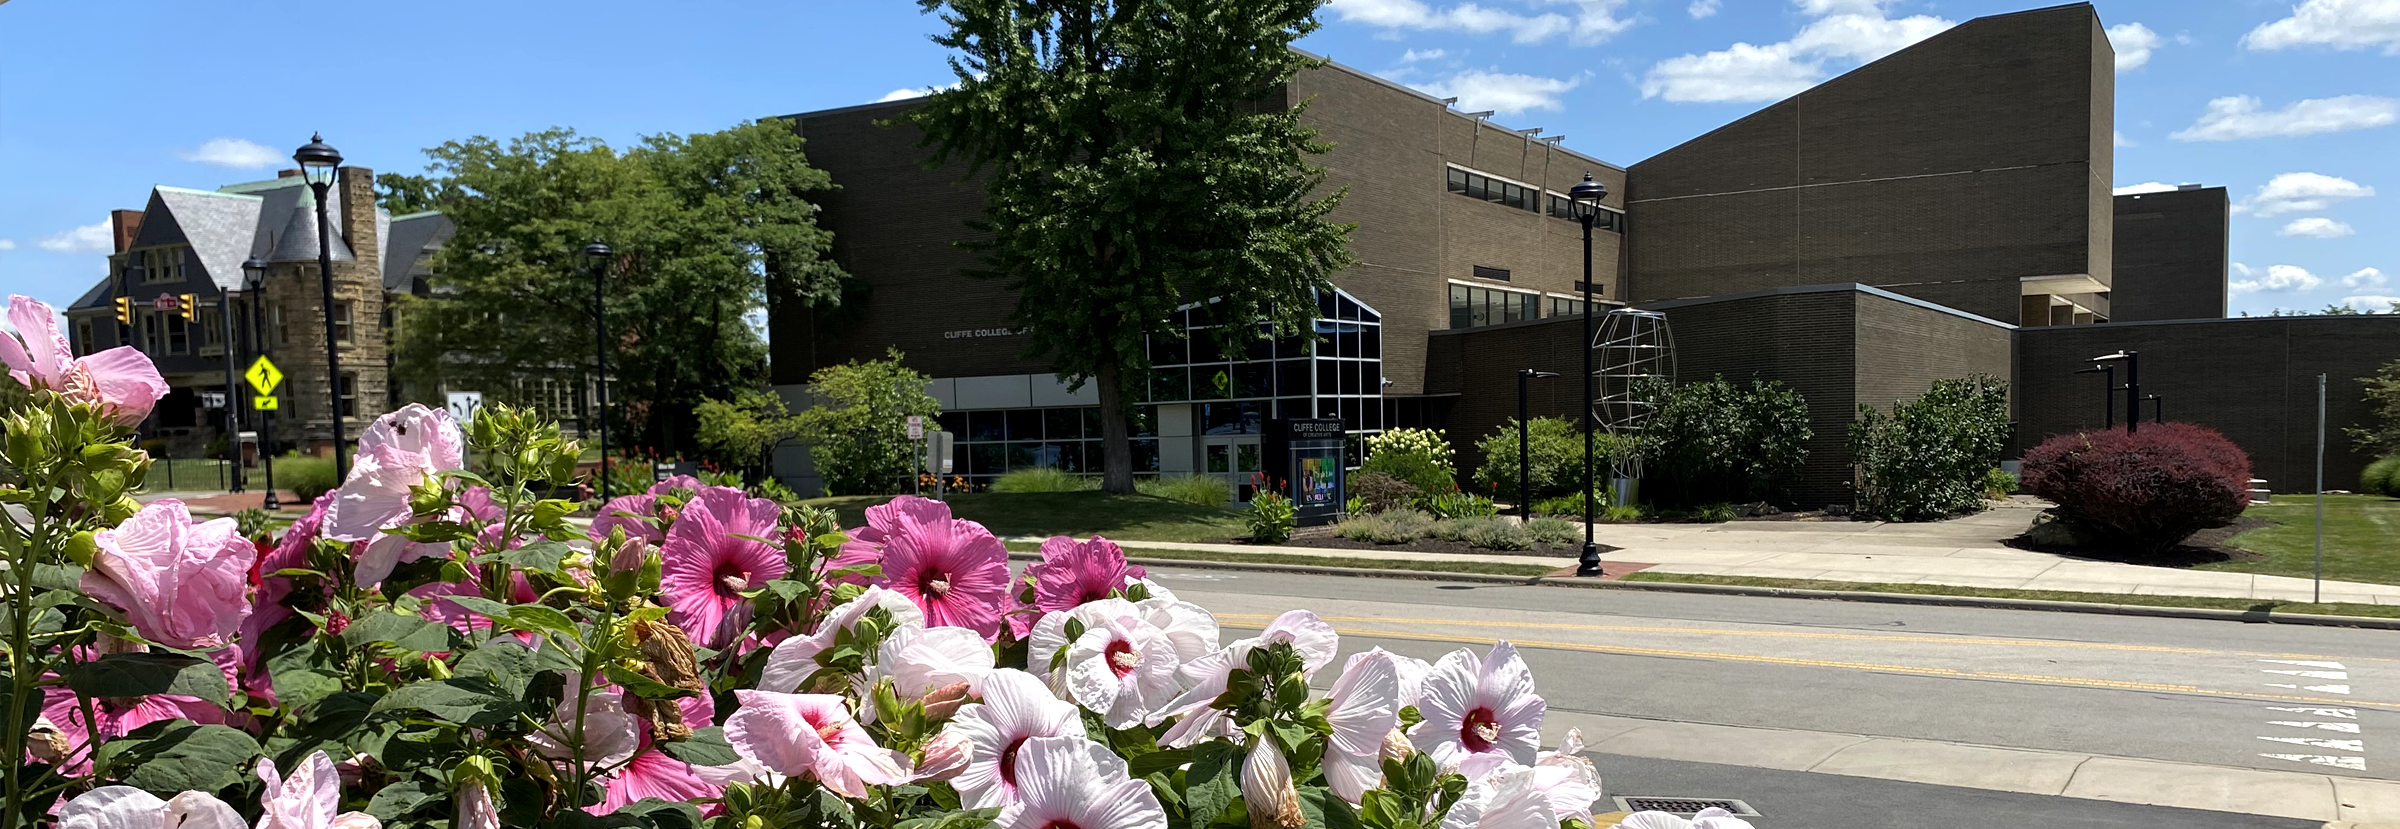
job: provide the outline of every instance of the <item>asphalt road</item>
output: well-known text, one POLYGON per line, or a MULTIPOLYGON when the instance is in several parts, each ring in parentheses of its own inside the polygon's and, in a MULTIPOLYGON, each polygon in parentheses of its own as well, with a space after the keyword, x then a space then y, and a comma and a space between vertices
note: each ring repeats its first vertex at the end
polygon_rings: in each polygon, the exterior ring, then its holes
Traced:
MULTIPOLYGON (((1345 652, 1377 646, 1423 658, 1505 637, 1522 649, 1552 710, 1678 721, 1959 742, 2295 772, 2400 780, 2400 632, 2081 614, 1647 592, 1163 569, 1152 575, 1184 598, 1211 608, 1227 628, 1257 627, 1283 610, 1306 606, 1343 632, 1345 652)), ((1789 772, 1839 789, 1899 784, 1789 772)))

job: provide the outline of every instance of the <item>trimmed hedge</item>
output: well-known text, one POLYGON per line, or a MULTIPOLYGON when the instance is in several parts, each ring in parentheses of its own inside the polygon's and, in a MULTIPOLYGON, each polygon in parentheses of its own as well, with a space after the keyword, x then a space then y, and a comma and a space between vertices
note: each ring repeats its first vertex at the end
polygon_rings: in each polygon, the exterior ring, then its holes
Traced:
POLYGON ((2214 430, 2185 422, 2143 425, 2138 432, 2108 431, 2053 436, 2024 454, 2022 490, 2058 503, 2059 512, 2075 529, 2099 543, 2128 546, 2135 552, 2152 553, 2169 549, 2201 529, 2220 526, 2240 516, 2247 505, 2251 464, 2245 452, 2214 430))
POLYGON ((2360 491, 2367 494, 2380 495, 2390 497, 2400 497, 2400 456, 2379 458, 2371 463, 2362 471, 2360 491))

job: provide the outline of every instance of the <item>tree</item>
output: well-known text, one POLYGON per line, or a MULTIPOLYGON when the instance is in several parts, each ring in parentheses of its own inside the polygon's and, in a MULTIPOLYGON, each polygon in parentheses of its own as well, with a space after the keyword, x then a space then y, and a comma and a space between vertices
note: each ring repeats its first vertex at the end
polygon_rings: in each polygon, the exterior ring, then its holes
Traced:
POLYGON ((912 415, 932 418, 940 414, 940 404, 925 390, 930 378, 903 365, 904 353, 890 348, 886 360, 855 361, 819 369, 810 376, 810 391, 819 404, 797 414, 798 436, 811 444, 812 458, 830 493, 840 495, 896 492, 918 470, 918 444, 906 435, 906 418, 912 415))
POLYGON ((770 451, 784 440, 799 436, 804 431, 801 419, 790 413, 780 395, 753 389, 742 389, 731 400, 703 399, 694 409, 699 443, 722 459, 743 467, 762 465, 770 451))
POLYGON ((395 370, 406 389, 479 389, 496 402, 535 403, 541 388, 582 389, 594 355, 591 278, 578 261, 582 246, 600 240, 614 249, 605 285, 612 411, 639 439, 673 454, 677 437, 694 429, 691 408, 704 398, 728 399, 765 381, 765 345, 751 319, 769 291, 804 303, 835 302, 842 273, 827 257, 832 235, 815 224, 810 195, 833 187, 827 174, 808 165, 796 133, 780 122, 758 122, 713 133, 653 136, 622 152, 563 128, 532 133, 503 144, 480 136, 431 148, 434 197, 458 228, 436 261, 433 299, 409 303, 398 314, 395 370))
POLYGON ((2344 431, 2352 440, 2359 451, 2376 456, 2400 456, 2400 359, 2385 364, 2374 374, 2357 380, 2365 387, 2364 399, 2372 407, 2367 426, 2345 426, 2344 431))
POLYGON ((377 204, 387 212, 395 216, 438 210, 440 197, 443 191, 441 182, 428 177, 386 172, 374 176, 377 204))
POLYGON ((1104 488, 1117 494, 1134 491, 1127 414, 1148 364, 1145 337, 1183 337, 1168 321, 1173 308, 1210 300, 1220 349, 1232 354, 1246 338, 1308 332, 1328 276, 1354 262, 1344 243, 1351 226, 1325 221, 1342 194, 1315 194, 1326 174, 1305 158, 1331 149, 1298 120, 1305 104, 1282 105, 1283 85, 1299 70, 1320 64, 1290 49, 1291 43, 1316 28, 1318 0, 920 0, 949 27, 933 39, 952 50, 957 87, 934 95, 911 115, 940 165, 956 158, 987 178, 983 240, 966 243, 985 259, 984 277, 1004 280, 1018 297, 1010 325, 1027 332, 1029 358, 1046 360, 1070 386, 1096 385, 1105 451, 1104 488))

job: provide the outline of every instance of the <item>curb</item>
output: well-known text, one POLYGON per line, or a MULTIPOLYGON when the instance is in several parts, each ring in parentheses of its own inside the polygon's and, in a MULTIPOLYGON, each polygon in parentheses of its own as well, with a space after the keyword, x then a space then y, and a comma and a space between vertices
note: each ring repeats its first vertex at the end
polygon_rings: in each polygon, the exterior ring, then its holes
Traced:
MULTIPOLYGON (((2375 629, 2400 630, 2400 618, 2368 617, 2023 599, 1662 582, 1599 581, 1549 576, 1525 576, 1312 565, 1181 560, 1160 557, 1128 555, 1128 563, 1150 566, 1360 577, 1469 582, 1498 585, 1545 586, 1610 590, 1629 590, 2019 610, 2375 629)), ((1039 560, 1039 553, 1010 553, 1014 560, 1039 560)))

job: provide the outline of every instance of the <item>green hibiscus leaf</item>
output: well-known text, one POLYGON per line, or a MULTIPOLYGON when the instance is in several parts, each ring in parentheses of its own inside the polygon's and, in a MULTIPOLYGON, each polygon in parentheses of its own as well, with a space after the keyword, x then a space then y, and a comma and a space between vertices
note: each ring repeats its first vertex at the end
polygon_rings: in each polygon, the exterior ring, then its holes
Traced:
POLYGON ((413 683, 393 691, 375 703, 375 712, 420 711, 445 721, 462 725, 491 726, 510 722, 525 709, 523 704, 488 680, 472 677, 455 677, 444 680, 413 683))
POLYGON ((96 765, 126 783, 166 797, 185 791, 214 791, 239 783, 260 751, 259 743, 248 734, 227 726, 174 720, 148 736, 140 736, 151 729, 139 729, 133 735, 103 744, 97 754, 96 765))
POLYGON ((634 695, 645 699, 660 700, 696 696, 695 692, 662 683, 648 676, 612 663, 605 667, 605 673, 608 679, 634 695))
POLYGON ((542 669, 541 660, 529 649, 513 640, 503 638, 493 640, 466 654, 451 668, 455 676, 485 679, 513 698, 523 698, 526 687, 536 673, 542 669))
POLYGON ((670 756, 695 766, 724 766, 734 764, 740 759, 728 742, 722 727, 713 726, 695 730, 689 740, 657 743, 670 756))
POLYGON ((70 665, 65 672, 68 686, 85 697, 138 697, 159 694, 173 694, 196 697, 221 705, 226 704, 230 691, 220 667, 209 661, 179 654, 159 652, 109 654, 95 661, 70 665))
MULTIPOLYGON (((1188 821, 1187 829, 1206 829, 1233 808, 1240 795, 1240 770, 1244 754, 1238 747, 1222 742, 1209 742, 1193 747, 1192 763, 1186 775, 1185 799, 1188 821)), ((1242 815, 1234 814, 1234 822, 1239 823, 1242 815)))
POLYGON ((377 791, 369 801, 366 813, 388 824, 396 822, 430 804, 447 803, 450 794, 420 779, 411 779, 388 785, 377 791))
POLYGON ((573 553, 574 549, 561 541, 540 540, 509 550, 501 555, 501 559, 512 566, 535 570, 546 573, 554 573, 560 570, 566 557, 573 553))
POLYGON ((354 647, 377 643, 387 643, 403 649, 421 652, 455 651, 460 641, 455 631, 447 625, 395 612, 375 612, 362 615, 341 633, 343 640, 354 647))

